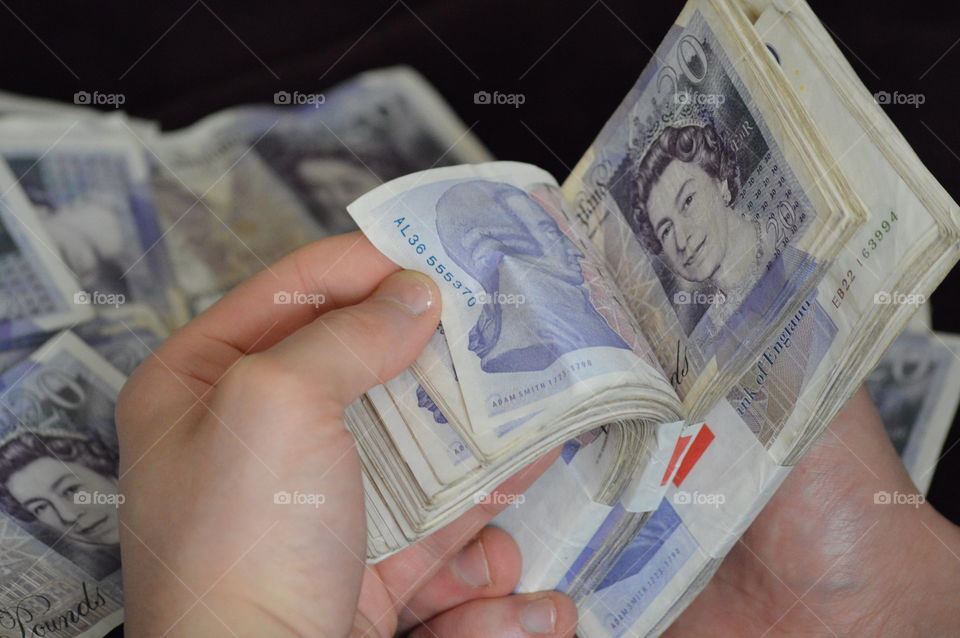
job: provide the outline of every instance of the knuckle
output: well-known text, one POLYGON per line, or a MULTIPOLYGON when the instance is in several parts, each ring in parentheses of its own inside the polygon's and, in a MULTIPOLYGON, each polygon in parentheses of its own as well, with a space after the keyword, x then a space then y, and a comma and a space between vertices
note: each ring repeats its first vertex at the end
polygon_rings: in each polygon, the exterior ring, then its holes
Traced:
POLYGON ((332 291, 330 285, 323 276, 318 277, 314 274, 316 270, 311 258, 320 243, 326 241, 322 239, 295 251, 288 256, 300 290, 318 294, 322 300, 336 303, 332 298, 332 291))

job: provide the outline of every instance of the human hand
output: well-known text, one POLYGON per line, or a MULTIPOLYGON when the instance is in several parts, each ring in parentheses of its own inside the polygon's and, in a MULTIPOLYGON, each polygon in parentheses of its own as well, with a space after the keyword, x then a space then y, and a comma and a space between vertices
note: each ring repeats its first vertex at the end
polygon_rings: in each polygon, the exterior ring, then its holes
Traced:
POLYGON ((666 638, 708 635, 720 638, 823 636, 878 636, 930 638, 960 635, 960 612, 953 603, 960 581, 960 531, 927 504, 877 504, 874 497, 879 491, 919 496, 893 448, 866 391, 861 389, 839 413, 817 444, 802 458, 773 498, 729 554, 705 589, 665 634, 666 638))
MULTIPOLYGON (((439 292, 427 276, 399 270, 357 232, 327 239, 297 251, 232 292, 172 337, 131 376, 118 401, 117 418, 121 450, 121 531, 127 636, 387 636, 412 628, 412 636, 500 637, 572 636, 577 621, 574 604, 559 592, 509 596, 519 577, 520 553, 507 533, 483 526, 504 506, 479 505, 436 534, 374 566, 364 566, 366 538, 360 465, 352 435, 343 427, 342 410, 362 392, 407 368, 431 336, 440 318, 439 292), (322 494, 323 505, 274 504, 275 493, 322 494), (273 303, 278 291, 316 293, 319 306, 273 303)), ((522 492, 554 459, 545 457, 498 488, 509 494, 522 492)))

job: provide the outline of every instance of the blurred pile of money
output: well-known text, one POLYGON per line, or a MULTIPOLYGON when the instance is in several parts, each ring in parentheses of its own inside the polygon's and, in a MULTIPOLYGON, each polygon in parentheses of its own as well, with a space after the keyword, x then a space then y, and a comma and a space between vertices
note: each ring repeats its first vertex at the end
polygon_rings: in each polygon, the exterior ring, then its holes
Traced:
POLYGON ((175 329, 232 287, 303 244, 328 235, 354 229, 345 204, 384 181, 414 171, 444 165, 486 161, 490 155, 420 75, 405 67, 367 73, 323 93, 295 100, 278 93, 273 106, 243 106, 217 113, 180 132, 162 133, 156 124, 117 113, 105 114, 82 107, 0 93, 0 477, 0 585, 0 632, 31 636, 60 627, 62 635, 102 636, 122 621, 117 508, 124 496, 117 493, 117 441, 112 412, 123 379, 175 329))

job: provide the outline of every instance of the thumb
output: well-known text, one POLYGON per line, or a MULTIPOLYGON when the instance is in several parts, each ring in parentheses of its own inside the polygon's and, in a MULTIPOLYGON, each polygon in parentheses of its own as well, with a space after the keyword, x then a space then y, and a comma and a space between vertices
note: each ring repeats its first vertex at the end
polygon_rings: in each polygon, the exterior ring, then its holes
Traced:
POLYGON ((253 356, 272 359, 289 373, 312 381, 321 399, 329 399, 344 408, 365 391, 392 378, 411 365, 436 330, 440 317, 440 293, 436 285, 427 275, 412 270, 402 270, 386 277, 369 297, 358 304, 329 311, 264 352, 253 356))

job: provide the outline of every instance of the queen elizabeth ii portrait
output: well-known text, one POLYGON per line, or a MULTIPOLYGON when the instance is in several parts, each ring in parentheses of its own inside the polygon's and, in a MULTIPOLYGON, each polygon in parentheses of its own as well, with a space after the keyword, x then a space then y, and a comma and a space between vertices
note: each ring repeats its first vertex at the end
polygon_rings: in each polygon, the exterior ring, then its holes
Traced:
POLYGON ((479 318, 469 334, 469 349, 479 357, 481 369, 490 373, 538 371, 544 370, 564 354, 583 348, 602 346, 627 349, 628 345, 608 324, 591 302, 580 265, 581 253, 542 206, 524 191, 509 184, 480 180, 458 183, 446 191, 436 203, 436 226, 439 237, 448 255, 482 286, 484 301, 479 318))
POLYGON ((736 207, 740 189, 739 170, 733 153, 720 137, 713 124, 667 126, 655 139, 631 172, 632 194, 627 220, 641 244, 670 274, 661 277, 665 291, 708 290, 721 303, 742 298, 759 277, 772 255, 772 240, 760 222, 739 212, 736 207))
POLYGON ((119 524, 117 504, 117 454, 101 442, 72 433, 21 432, 0 444, 0 508, 20 521, 36 536, 99 579, 119 568, 119 524))

